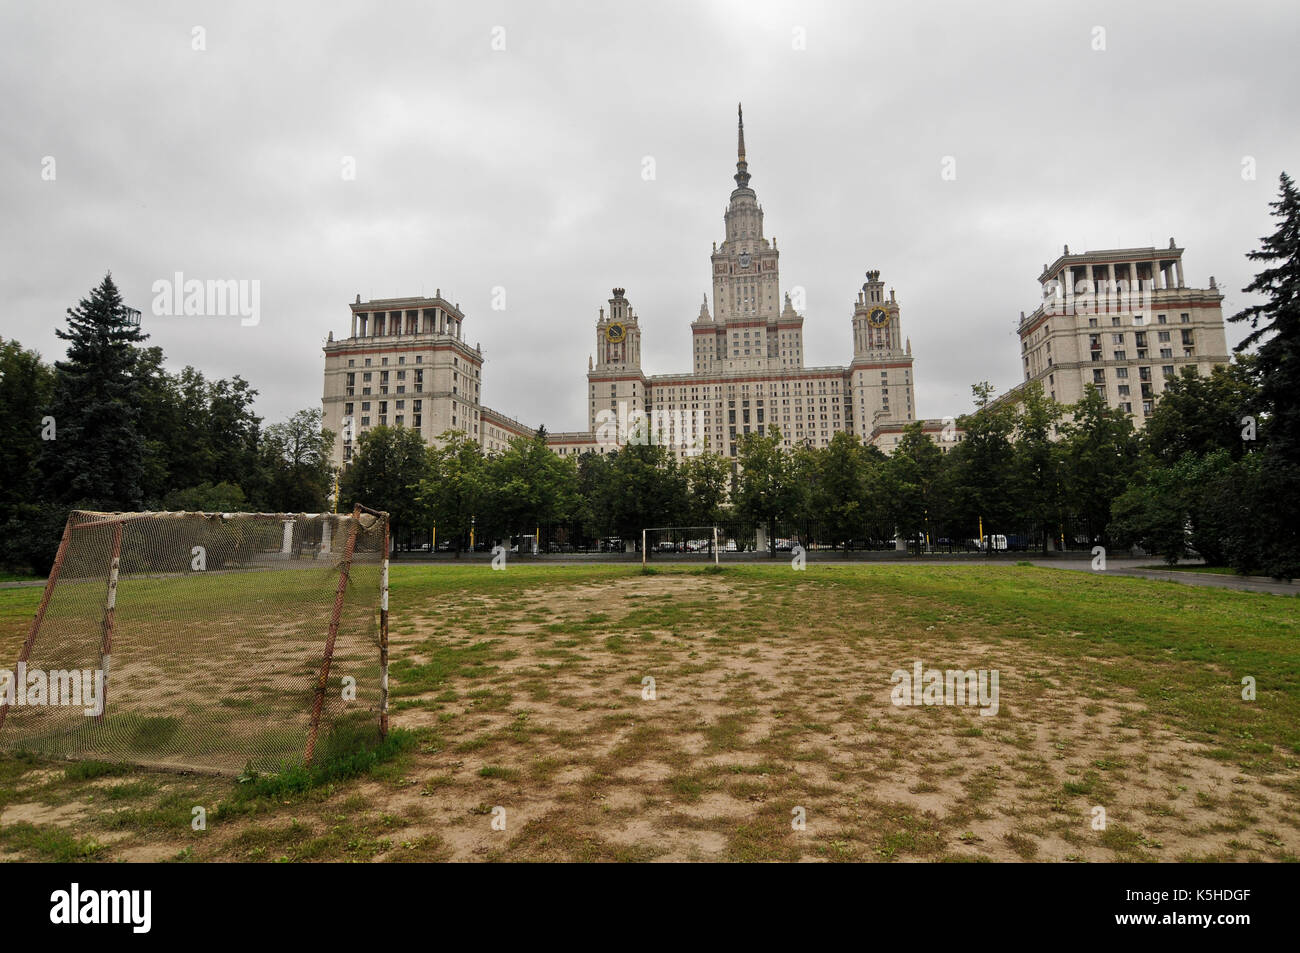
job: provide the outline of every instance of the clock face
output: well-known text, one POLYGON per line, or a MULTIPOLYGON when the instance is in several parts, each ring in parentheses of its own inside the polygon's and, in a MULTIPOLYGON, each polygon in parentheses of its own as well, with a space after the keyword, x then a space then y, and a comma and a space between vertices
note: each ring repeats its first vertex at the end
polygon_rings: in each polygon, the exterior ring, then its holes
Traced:
POLYGON ((868 319, 870 325, 875 328, 881 328, 885 326, 889 323, 889 315, 883 308, 875 308, 870 313, 868 319))
POLYGON ((606 331, 607 339, 612 343, 620 343, 625 339, 626 333, 625 326, 616 322, 609 325, 606 331))
POLYGON ((739 264, 742 269, 747 269, 750 267, 752 260, 751 256, 749 252, 742 252, 739 257, 739 264))

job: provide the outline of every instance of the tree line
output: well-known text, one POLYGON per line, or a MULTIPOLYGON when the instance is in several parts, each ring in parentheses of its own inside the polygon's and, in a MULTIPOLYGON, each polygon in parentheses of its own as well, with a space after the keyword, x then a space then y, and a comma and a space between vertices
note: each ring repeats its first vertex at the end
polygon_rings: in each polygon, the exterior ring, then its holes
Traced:
POLYGON ((55 332, 67 345, 67 357, 50 364, 15 340, 0 341, 0 567, 47 572, 69 509, 113 511, 166 510, 309 512, 325 510, 332 480, 329 458, 334 436, 322 426, 320 409, 301 410, 286 420, 266 426, 252 408, 257 393, 243 377, 211 380, 189 365, 176 374, 165 370, 162 348, 146 345, 147 337, 131 319, 110 273, 75 307, 67 310, 66 325, 55 332))

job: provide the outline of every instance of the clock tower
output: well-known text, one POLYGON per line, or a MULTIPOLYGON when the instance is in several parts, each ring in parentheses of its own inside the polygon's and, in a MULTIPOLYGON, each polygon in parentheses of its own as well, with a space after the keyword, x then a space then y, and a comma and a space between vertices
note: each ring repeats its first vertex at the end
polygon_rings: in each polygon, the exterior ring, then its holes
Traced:
POLYGON ((887 295, 878 269, 866 272, 866 280, 856 298, 852 319, 854 357, 850 367, 851 397, 856 431, 863 437, 869 435, 878 423, 908 423, 915 419, 915 413, 910 342, 902 336, 899 307, 893 289, 887 295))
POLYGON ((625 295, 625 288, 614 288, 607 308, 600 309, 596 327, 596 361, 588 370, 589 390, 589 427, 594 433, 598 428, 598 417, 604 409, 625 417, 632 412, 645 410, 647 391, 645 378, 641 370, 641 331, 636 314, 625 295))

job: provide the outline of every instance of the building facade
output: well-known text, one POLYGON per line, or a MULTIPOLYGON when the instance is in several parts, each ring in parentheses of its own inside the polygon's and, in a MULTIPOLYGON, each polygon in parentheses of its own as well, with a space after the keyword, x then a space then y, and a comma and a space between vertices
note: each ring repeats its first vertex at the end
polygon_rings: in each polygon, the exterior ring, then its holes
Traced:
POLYGON ((459 430, 479 441, 487 451, 503 450, 511 438, 532 432, 515 420, 482 406, 480 399, 483 359, 479 345, 471 346, 463 340, 464 315, 459 306, 444 300, 439 289, 434 297, 379 299, 362 303, 359 294, 351 307, 351 332, 348 338, 335 341, 332 331, 324 347, 325 363, 322 405, 325 425, 336 434, 333 465, 343 467, 354 457, 360 436, 374 426, 399 426, 416 430, 427 443, 448 430, 459 430))
POLYGON ((1043 303, 1028 317, 1022 312, 1018 326, 1025 383, 1039 381, 1045 394, 1066 405, 1079 401, 1090 384, 1098 389, 1110 406, 1129 412, 1140 429, 1153 411, 1166 381, 1190 365, 1201 375, 1230 360, 1221 307, 1223 297, 1211 275, 1208 288, 1191 288, 1185 284, 1181 249, 1171 237, 1168 249, 1144 248, 1110 249, 1071 255, 1068 245, 1052 265, 1044 265, 1039 277, 1043 303))
MULTIPOLYGON (((710 251, 712 310, 707 292, 691 325, 691 370, 681 374, 645 375, 641 363, 641 326, 623 288, 616 288, 596 319, 594 360, 589 358, 587 379, 588 433, 553 435, 557 453, 610 448, 626 438, 622 420, 644 414, 655 422, 649 429, 652 440, 665 431, 657 421, 690 422, 687 438, 665 441, 680 456, 706 449, 735 459, 742 436, 778 428, 786 445, 826 446, 837 431, 854 434, 888 452, 896 444, 904 426, 917 419, 911 344, 903 334, 899 303, 893 290, 886 291, 878 270, 869 271, 851 310, 852 361, 846 366, 809 367, 804 363, 804 319, 780 283, 779 248, 764 234, 764 211, 750 182, 744 136, 743 113, 738 113, 738 144, 735 182, 724 217, 724 240, 710 251)), ((926 432, 947 435, 938 421, 927 421, 926 432)))
MULTIPOLYGON (((691 327, 691 371, 679 374, 645 375, 641 361, 641 326, 624 288, 615 288, 596 319, 594 356, 588 358, 586 430, 546 434, 548 445, 559 455, 612 451, 627 441, 629 419, 687 421, 687 432, 650 430, 649 439, 662 439, 680 457, 707 449, 735 459, 740 437, 778 427, 786 445, 826 446, 837 431, 851 433, 890 452, 916 414, 911 346, 902 331, 899 301, 874 269, 857 293, 849 317, 853 359, 845 366, 807 367, 804 362, 803 317, 780 285, 779 250, 764 234, 763 210, 750 183, 744 140, 743 113, 738 113, 738 155, 721 244, 715 242, 710 256, 712 310, 707 292, 691 327)), ((437 292, 436 296, 353 301, 349 337, 325 343, 324 424, 336 433, 334 466, 345 466, 355 455, 361 435, 376 425, 414 428, 429 443, 447 430, 461 430, 490 453, 504 450, 512 438, 533 434, 535 429, 481 404, 483 354, 463 340, 464 313, 437 292)), ((943 446, 954 439, 952 426, 925 420, 923 429, 943 446)))
MULTIPOLYGON (((837 432, 849 433, 889 454, 914 421, 944 451, 963 439, 952 418, 922 420, 916 411, 913 355, 895 292, 871 269, 847 311, 852 357, 846 366, 806 366, 803 315, 781 285, 778 243, 764 234, 764 211, 751 184, 740 112, 735 180, 725 212, 723 240, 712 245, 709 262, 710 285, 690 328, 690 371, 647 375, 642 366, 642 327, 625 289, 617 286, 595 319, 593 354, 588 358, 585 430, 547 433, 548 447, 561 456, 611 452, 631 439, 660 440, 680 457, 707 450, 735 460, 743 436, 778 428, 785 446, 825 447, 837 432)), ((1201 374, 1229 361, 1219 292, 1212 276, 1207 289, 1186 286, 1181 249, 1171 240, 1168 249, 1126 248, 1071 254, 1068 248, 1039 274, 1042 304, 1017 322, 1024 382, 996 399, 1017 402, 1025 386, 1038 381, 1047 395, 1065 405, 1079 401, 1090 384, 1142 426, 1152 412, 1168 378, 1191 366, 1201 374)), ((333 463, 344 467, 355 455, 361 435, 378 425, 412 427, 430 444, 446 431, 461 431, 493 454, 536 429, 481 404, 483 354, 463 339, 465 315, 438 292, 434 296, 353 301, 349 337, 325 343, 324 424, 337 434, 333 463)))

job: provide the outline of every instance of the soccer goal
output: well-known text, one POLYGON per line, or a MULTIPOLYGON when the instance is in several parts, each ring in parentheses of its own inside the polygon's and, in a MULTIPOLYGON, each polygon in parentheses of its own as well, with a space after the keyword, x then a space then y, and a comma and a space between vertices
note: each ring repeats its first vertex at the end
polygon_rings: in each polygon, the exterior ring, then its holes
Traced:
POLYGON ((125 762, 148 766, 231 774, 247 770, 276 771, 348 750, 387 731, 388 607, 388 514, 357 506, 351 514, 153 513, 71 512, 35 616, 14 669, 0 672, 0 747, 55 757, 125 762))
POLYGON ((718 524, 702 526, 675 526, 643 529, 641 547, 643 562, 653 561, 655 557, 670 557, 718 564, 729 555, 753 550, 756 542, 753 529, 731 525, 718 524))

